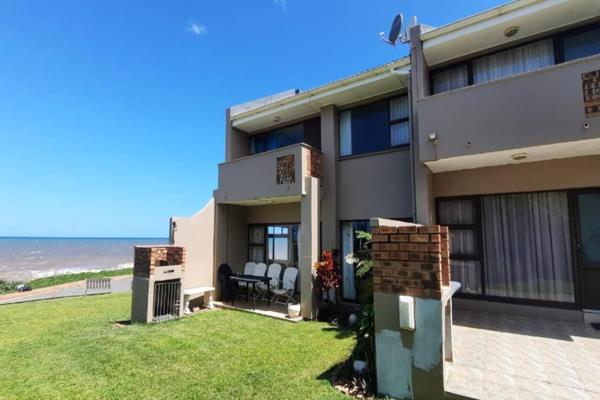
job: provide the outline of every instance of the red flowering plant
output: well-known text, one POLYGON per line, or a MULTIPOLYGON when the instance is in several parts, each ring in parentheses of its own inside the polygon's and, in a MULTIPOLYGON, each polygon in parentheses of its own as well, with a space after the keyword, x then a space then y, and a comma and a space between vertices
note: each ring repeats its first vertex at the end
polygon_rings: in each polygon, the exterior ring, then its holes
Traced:
POLYGON ((339 287, 341 282, 341 273, 339 265, 337 261, 337 250, 327 250, 322 252, 322 260, 314 264, 313 268, 315 271, 315 275, 317 288, 320 294, 320 299, 325 302, 330 303, 332 300, 330 296, 331 289, 335 289, 339 287))

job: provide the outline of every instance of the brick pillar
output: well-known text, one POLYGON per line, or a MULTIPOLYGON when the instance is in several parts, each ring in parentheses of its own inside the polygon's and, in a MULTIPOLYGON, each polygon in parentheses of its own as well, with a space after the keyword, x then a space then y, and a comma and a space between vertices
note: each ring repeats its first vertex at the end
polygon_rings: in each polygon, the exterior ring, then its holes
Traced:
POLYGON ((445 308, 449 300, 450 284, 448 234, 447 227, 436 225, 423 226, 382 219, 371 219, 373 237, 372 250, 374 265, 373 269, 377 383, 379 393, 402 399, 443 399, 445 394, 444 387, 444 338, 447 334, 445 308), (400 302, 414 304, 414 329, 400 327, 400 302))

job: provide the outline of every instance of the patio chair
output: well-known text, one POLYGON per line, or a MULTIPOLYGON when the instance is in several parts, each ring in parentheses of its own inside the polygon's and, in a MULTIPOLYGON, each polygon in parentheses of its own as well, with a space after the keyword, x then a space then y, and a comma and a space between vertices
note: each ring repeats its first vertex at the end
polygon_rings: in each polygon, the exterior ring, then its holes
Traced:
MULTIPOLYGON (((269 282, 270 290, 272 291, 279 288, 279 283, 281 271, 281 265, 277 263, 274 263, 269 265, 267 273, 267 276, 271 278, 269 282)), ((256 297, 263 295, 263 299, 266 299, 267 289, 267 284, 262 282, 257 284, 257 292, 256 297)))
MULTIPOLYGON (((256 270, 257 264, 251 261, 250 261, 245 264, 243 272, 244 275, 254 275, 256 270)), ((238 288, 245 288, 246 291, 250 289, 248 289, 248 284, 245 282, 238 282, 238 288)))
POLYGON ((289 267, 285 269, 282 282, 282 288, 273 290, 274 297, 274 301, 278 303, 287 305, 289 303, 294 300, 293 297, 295 290, 296 281, 298 274, 298 269, 293 267, 289 267), (278 299, 283 299, 283 301, 275 301, 278 299))
POLYGON ((264 277, 267 269, 267 265, 264 263, 260 263, 256 264, 254 272, 250 275, 252 275, 260 277, 264 277))

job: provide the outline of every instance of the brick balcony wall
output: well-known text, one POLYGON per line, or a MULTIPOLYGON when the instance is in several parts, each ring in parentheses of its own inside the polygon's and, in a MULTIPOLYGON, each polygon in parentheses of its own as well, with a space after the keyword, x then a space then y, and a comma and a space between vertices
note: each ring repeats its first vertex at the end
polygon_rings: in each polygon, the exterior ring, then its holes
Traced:
POLYGON ((371 231, 373 235, 371 253, 374 261, 373 276, 373 292, 405 295, 422 298, 441 299, 442 293, 442 286, 448 286, 450 281, 449 248, 449 236, 447 227, 438 225, 424 226, 409 225, 400 227, 388 226, 373 227, 371 231))
POLYGON ((155 268, 161 266, 161 262, 165 263, 168 265, 182 265, 182 269, 185 269, 186 251, 185 247, 173 246, 135 246, 134 251, 134 276, 149 278, 154 274, 155 268))

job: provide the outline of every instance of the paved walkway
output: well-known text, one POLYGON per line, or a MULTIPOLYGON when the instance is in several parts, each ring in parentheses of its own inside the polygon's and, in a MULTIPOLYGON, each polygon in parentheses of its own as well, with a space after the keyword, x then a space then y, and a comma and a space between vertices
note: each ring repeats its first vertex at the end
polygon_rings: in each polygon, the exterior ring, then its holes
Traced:
POLYGON ((556 399, 575 400, 600 399, 600 331, 596 330, 589 324, 540 319, 475 311, 455 310, 454 315, 453 345, 454 361, 446 387, 446 392, 476 399, 515 399, 524 400, 535 399, 552 400, 556 399))
MULTIPOLYGON (((12 293, 0 296, 0 305, 24 302, 37 300, 41 300, 64 297, 83 296, 85 292, 85 280, 71 283, 38 289, 26 292, 12 293)), ((111 293, 124 292, 131 290, 132 276, 119 276, 111 278, 111 293)))

